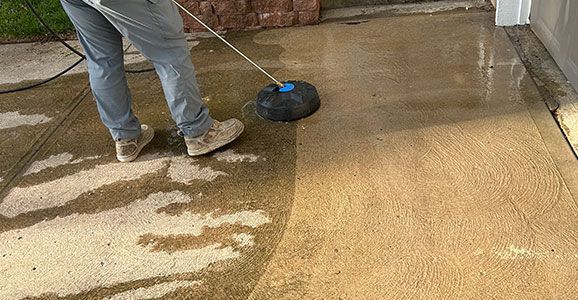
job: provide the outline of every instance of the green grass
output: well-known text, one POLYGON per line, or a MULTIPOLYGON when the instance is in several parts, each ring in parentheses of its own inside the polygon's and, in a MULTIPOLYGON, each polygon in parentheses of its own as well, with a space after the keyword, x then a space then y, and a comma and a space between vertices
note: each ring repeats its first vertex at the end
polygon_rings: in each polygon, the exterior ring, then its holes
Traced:
MULTIPOLYGON (((35 17, 25 4, 24 0, 0 0, 0 39, 14 39, 35 37, 45 35, 49 32, 37 21, 35 17)), ((59 0, 30 0, 36 10, 53 30, 58 33, 68 33, 72 31, 73 27, 61 6, 59 0)))

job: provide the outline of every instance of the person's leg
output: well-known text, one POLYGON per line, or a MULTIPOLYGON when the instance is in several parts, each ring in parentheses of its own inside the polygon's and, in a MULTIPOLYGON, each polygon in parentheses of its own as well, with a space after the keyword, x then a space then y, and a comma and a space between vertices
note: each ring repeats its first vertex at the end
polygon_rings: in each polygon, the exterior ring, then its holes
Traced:
POLYGON ((122 36, 114 26, 98 11, 81 0, 61 0, 62 5, 75 27, 78 37, 87 59, 88 69, 92 91, 95 98, 101 119, 105 126, 109 129, 112 136, 115 141, 136 139, 140 134, 141 127, 131 108, 131 97, 125 75, 122 44, 122 36))
POLYGON ((162 83, 165 97, 174 120, 184 136, 195 137, 206 133, 213 123, 213 119, 209 115, 209 111, 204 103, 196 80, 193 66, 183 29, 182 19, 173 3, 169 0, 126 0, 118 1, 96 0, 85 0, 106 17, 124 36, 128 38, 139 51, 153 63, 162 83))

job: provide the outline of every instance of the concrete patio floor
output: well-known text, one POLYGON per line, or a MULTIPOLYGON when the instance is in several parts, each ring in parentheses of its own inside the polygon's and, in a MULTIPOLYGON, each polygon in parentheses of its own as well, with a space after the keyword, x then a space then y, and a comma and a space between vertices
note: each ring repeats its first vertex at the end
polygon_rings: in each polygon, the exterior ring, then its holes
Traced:
POLYGON ((246 133, 227 149, 196 160, 185 156, 184 143, 176 134, 155 73, 129 75, 135 110, 142 122, 153 126, 158 134, 139 160, 129 164, 115 163, 113 143, 99 120, 87 86, 87 74, 74 74, 28 92, 0 95, 0 188, 0 299, 523 299, 573 299, 578 291, 578 204, 578 163, 503 29, 493 26, 493 12, 468 11, 376 18, 361 22, 327 22, 317 26, 228 34, 229 40, 281 78, 307 80, 318 87, 323 107, 311 117, 294 123, 272 123, 255 116, 253 98, 268 80, 215 39, 203 39, 191 50, 205 100, 218 120, 234 116, 246 122, 246 133))

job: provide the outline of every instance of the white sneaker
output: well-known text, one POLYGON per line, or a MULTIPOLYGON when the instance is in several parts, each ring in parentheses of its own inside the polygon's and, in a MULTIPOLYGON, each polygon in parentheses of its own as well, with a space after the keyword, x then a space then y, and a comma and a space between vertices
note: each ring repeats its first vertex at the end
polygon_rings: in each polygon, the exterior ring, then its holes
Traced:
POLYGON ((202 135, 197 137, 185 137, 185 141, 187 146, 187 151, 190 156, 197 156, 206 154, 230 143, 240 136, 244 129, 244 126, 242 122, 236 119, 230 119, 223 122, 215 121, 208 131, 202 135))
POLYGON ((130 162, 136 159, 143 148, 145 146, 152 140, 154 136, 154 132, 153 128, 141 123, 141 133, 139 137, 131 140, 125 141, 117 141, 116 144, 117 159, 121 162, 130 162))

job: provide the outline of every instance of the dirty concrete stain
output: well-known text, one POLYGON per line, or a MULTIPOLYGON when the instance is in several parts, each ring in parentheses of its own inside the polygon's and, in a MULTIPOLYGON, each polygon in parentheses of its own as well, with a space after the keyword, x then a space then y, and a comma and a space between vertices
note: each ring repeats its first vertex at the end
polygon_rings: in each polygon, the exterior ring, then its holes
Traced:
POLYGON ((83 171, 51 181, 28 187, 17 187, 13 188, 0 204, 0 214, 9 217, 14 217, 20 214, 37 210, 61 206, 75 199, 82 194, 88 192, 93 191, 103 186, 120 181, 126 181, 135 180, 147 174, 154 173, 166 167, 169 161, 169 157, 162 157, 146 156, 130 164, 122 164, 115 162, 102 165, 98 165, 92 169, 83 171))
MULTIPOLYGON (((79 57, 72 53, 58 42, 41 42, 39 43, 23 43, 7 44, 0 46, 0 65, 3 66, 3 72, 0 73, 0 84, 17 83, 24 81, 43 79, 48 78, 53 75, 57 74, 77 61, 79 57)), ((141 53, 131 46, 129 40, 123 39, 124 59, 127 70, 140 70, 141 68, 133 66, 136 64, 141 64, 147 60, 141 53)), ((87 73, 87 64, 83 62, 68 72, 68 74, 87 73)), ((66 41, 75 48, 82 52, 78 39, 66 41)), ((198 40, 189 40, 188 43, 189 48, 193 48, 200 43, 198 40)))
POLYGON ((173 181, 182 183, 187 184, 191 184, 194 180, 212 181, 220 176, 228 176, 228 174, 224 172, 214 170, 210 167, 202 167, 194 162, 195 160, 187 156, 181 156, 172 159, 169 167, 167 176, 173 181))
POLYGON ((52 118, 45 116, 47 115, 40 114, 22 115, 17 111, 11 112, 0 112, 0 129, 4 129, 13 128, 25 125, 32 125, 32 126, 49 122, 52 118))
MULTIPOLYGON (((96 190, 104 186, 123 181, 130 181, 137 180, 143 176, 160 171, 168 166, 167 177, 175 182, 190 184, 196 180, 207 181, 212 181, 220 176, 229 176, 224 172, 214 170, 210 167, 202 167, 194 162, 195 160, 187 156, 172 156, 166 152, 149 155, 145 155, 130 164, 121 164, 116 162, 98 165, 91 169, 85 170, 50 181, 31 186, 13 188, 0 204, 0 214, 9 217, 14 217, 20 214, 33 211, 61 206, 75 199, 82 194, 96 190)), ((27 175, 39 172, 47 168, 52 168, 68 164, 73 164, 92 159, 96 157, 83 158, 71 161, 72 157, 69 153, 58 154, 41 161, 35 162, 26 173, 27 175)))
POLYGON ((103 298, 103 300, 143 300, 159 298, 164 296, 179 289, 188 289, 196 287, 202 284, 202 281, 176 280, 178 281, 165 282, 154 285, 149 287, 145 287, 120 293, 110 297, 103 298))
POLYGON ((557 64, 540 40, 532 31, 531 26, 524 26, 506 27, 505 29, 529 72, 532 76, 542 96, 558 121, 559 125, 565 134, 575 153, 578 155, 578 135, 576 135, 576 129, 578 125, 578 107, 577 103, 578 95, 557 64))
POLYGON ((54 168, 68 164, 77 164, 89 160, 93 160, 101 158, 103 156, 96 156, 80 158, 73 160, 73 155, 67 152, 59 154, 50 156, 49 158, 42 160, 33 162, 28 169, 24 174, 24 176, 32 174, 38 173, 46 169, 54 168))
POLYGON ((223 161, 231 163, 240 162, 256 162, 259 158, 259 156, 252 154, 242 154, 236 153, 234 149, 230 149, 220 152, 216 153, 212 156, 215 158, 219 161, 223 161))
POLYGON ((160 212, 160 208, 177 203, 188 203, 193 199, 181 191, 153 193, 144 199, 137 200, 125 207, 118 208, 92 215, 73 215, 44 222, 22 229, 0 233, 1 248, 0 259, 0 280, 3 284, 0 288, 0 299, 15 299, 51 294, 62 296, 98 287, 113 286, 120 283, 175 274, 198 271, 216 262, 239 257, 240 253, 232 247, 222 247, 218 240, 207 246, 170 253, 151 251, 151 245, 139 245, 139 238, 150 234, 167 236, 185 234, 201 237, 207 228, 213 229, 232 224, 249 228, 256 228, 272 222, 263 211, 243 211, 217 216, 210 214, 203 215, 188 211, 175 216, 160 212))
MULTIPOLYGON (((140 237, 138 244, 149 248, 153 251, 161 251, 170 253, 198 248, 213 245, 216 241, 220 244, 222 248, 227 247, 231 247, 236 250, 255 245, 253 240, 254 236, 241 231, 247 230, 247 227, 252 228, 258 227, 247 226, 238 222, 237 223, 230 223, 217 227, 208 227, 204 229, 202 235, 181 234, 173 235, 162 235, 162 236, 151 234, 144 235, 140 237)), ((263 224, 270 223, 270 220, 262 220, 263 224)))
POLYGON ((42 160, 33 162, 28 169, 23 175, 28 175, 40 172, 45 169, 57 167, 66 164, 72 160, 73 156, 72 154, 66 152, 59 154, 50 156, 49 158, 42 160))
MULTIPOLYGON (((128 217, 102 216, 105 212, 126 209, 137 199, 146 199, 148 195, 161 191, 167 193, 178 188, 189 195, 204 195, 186 203, 173 203, 154 211, 160 215, 168 215, 175 218, 193 212, 203 216, 211 215, 216 218, 242 212, 261 212, 271 222, 257 227, 243 226, 238 222, 213 228, 205 227, 199 237, 184 231, 174 234, 151 231, 135 238, 135 242, 121 245, 110 252, 80 252, 78 244, 70 243, 84 257, 77 262, 75 256, 64 262, 76 281, 53 284, 55 289, 66 284, 68 289, 63 297, 69 299, 100 299, 124 292, 152 286, 159 283, 177 280, 203 280, 203 285, 189 289, 177 289, 162 298, 167 299, 245 299, 254 286, 281 236, 290 211, 295 179, 295 124, 270 123, 258 117, 253 112, 241 113, 243 105, 254 98, 258 91, 270 82, 255 70, 241 64, 241 59, 215 39, 203 41, 192 51, 199 82, 214 117, 221 120, 232 117, 240 118, 246 124, 246 131, 238 140, 226 147, 242 154, 252 153, 263 158, 251 163, 247 161, 233 164, 218 160, 209 155, 186 161, 186 165, 198 165, 202 169, 209 167, 214 171, 226 173, 230 176, 220 175, 211 182, 196 179, 186 184, 174 181, 167 175, 174 155, 184 154, 186 148, 181 138, 173 135, 174 125, 163 99, 162 88, 155 73, 127 75, 133 96, 133 107, 142 122, 153 126, 156 131, 155 139, 144 149, 143 154, 171 151, 170 158, 158 157, 149 159, 159 168, 136 179, 116 181, 99 187, 93 186, 91 180, 78 181, 92 186, 87 191, 63 205, 22 213, 14 217, 0 217, 0 232, 13 232, 67 219, 72 227, 79 220, 98 218, 99 223, 106 223, 109 219, 124 219, 126 223, 141 223, 140 212, 128 217), (158 275, 156 263, 148 264, 147 270, 137 277, 131 273, 117 283, 101 280, 111 268, 97 275, 84 263, 89 260, 106 264, 117 253, 131 252, 136 243, 150 234, 155 236, 159 252, 141 245, 144 260, 150 254, 161 255, 160 263, 169 266, 174 264, 163 256, 171 250, 173 259, 183 263, 196 263, 196 259, 182 258, 182 254, 203 251, 202 258, 236 257, 215 262, 197 272, 192 268, 183 273, 163 273, 158 275), (211 69, 214 62, 232 63, 233 68, 211 69), (230 83, 243 81, 242 85, 226 88, 230 83), (155 161, 165 160, 164 165, 155 161)), ((35 160, 44 160, 63 153, 71 153, 76 158, 98 156, 106 156, 101 159, 62 165, 23 177, 11 183, 11 188, 25 188, 59 180, 114 162, 114 144, 100 121, 93 101, 85 101, 79 105, 79 111, 57 130, 35 160)), ((51 84, 10 97, 2 96, 2 103, 11 103, 4 111, 19 111, 30 114, 40 111, 51 117, 66 109, 53 105, 74 97, 73 78, 65 76, 51 84), (23 104, 30 105, 25 109, 19 108, 23 104)), ((258 32, 239 32, 231 35, 231 42, 243 49, 258 49, 253 57, 257 62, 265 61, 273 73, 283 67, 278 58, 283 49, 275 43, 257 44, 254 39, 258 32)), ((47 126, 19 126, 18 132, 10 130, 19 149, 28 150, 22 130, 32 129, 31 134, 47 126)), ((69 242, 79 232, 56 234, 59 228, 51 227, 55 234, 50 236, 59 243, 69 242)), ((4 156, 12 153, 14 144, 1 150, 6 164, 18 159, 22 155, 4 156)), ((22 255, 29 261, 46 254, 36 250, 22 255)), ((89 173, 95 178, 107 177, 109 168, 104 168, 98 172, 89 173)), ((37 296, 41 299, 59 298, 59 292, 37 296)), ((69 185, 62 189, 66 198, 68 188, 77 189, 76 182, 69 181, 69 185)), ((32 280, 22 280, 20 289, 30 289, 32 280)), ((114 231, 119 235, 132 228, 117 226, 114 231)), ((17 270, 22 270, 18 264, 13 264, 17 270)), ((86 237, 93 232, 86 229, 86 237)), ((72 276, 65 272, 60 277, 72 276)), ((141 253, 134 255, 137 260, 141 253)))
MULTIPOLYGON (((46 85, 22 92, 0 95, 0 112, 4 112, 0 118, 3 127, 7 125, 11 128, 0 129, 2 138, 0 145, 0 176, 5 178, 3 185, 12 181, 7 179, 13 177, 14 168, 18 166, 18 162, 28 154, 30 149, 47 131, 51 126, 55 125, 55 121, 60 119, 62 113, 76 100, 76 96, 86 88, 87 83, 83 75, 61 77, 46 85), (24 122, 32 124, 13 127, 13 125, 22 124, 18 119, 27 116, 35 116, 33 122, 24 122), (11 116, 6 118, 5 112, 10 112, 11 116), (53 118, 48 122, 43 122, 48 118, 53 118), (16 116, 16 120, 11 119, 16 116)), ((16 85, 2 85, 0 89, 7 89, 16 88, 30 83, 24 82, 16 85)), ((12 63, 28 64, 16 59, 12 63)))

